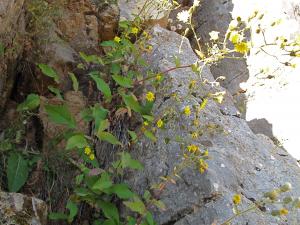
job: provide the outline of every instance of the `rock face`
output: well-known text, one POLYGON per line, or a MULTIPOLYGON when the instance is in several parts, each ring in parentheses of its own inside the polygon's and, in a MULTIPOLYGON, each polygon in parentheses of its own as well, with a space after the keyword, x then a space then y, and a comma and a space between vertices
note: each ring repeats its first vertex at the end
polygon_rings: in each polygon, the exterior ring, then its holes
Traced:
POLYGON ((23 35, 25 31, 25 26, 24 11, 23 7, 24 3, 24 0, 4 0, 0 2, 0 45, 2 46, 0 52, 0 97, 1 95, 0 104, 0 114, 3 110, 6 102, 11 93, 16 72, 17 61, 21 56, 23 51, 24 39, 23 35))
POLYGON ((46 225, 47 213, 47 205, 42 201, 38 199, 24 196, 24 195, 16 193, 10 193, 0 192, 0 224, 3 225, 46 225))
MULTIPOLYGON (((246 208, 254 201, 260 199, 263 193, 277 188, 285 182, 290 182, 293 186, 293 196, 300 196, 300 179, 299 175, 300 169, 295 160, 281 149, 273 145, 267 137, 262 135, 258 136, 253 133, 248 126, 246 121, 233 114, 234 108, 231 95, 229 93, 221 105, 213 101, 209 101, 205 109, 201 112, 199 117, 200 129, 204 132, 197 140, 190 139, 190 132, 193 128, 192 122, 195 118, 194 110, 189 117, 182 114, 176 121, 170 120, 166 123, 165 128, 157 131, 158 141, 154 143, 144 140, 139 144, 136 150, 137 157, 144 163, 145 169, 130 179, 136 189, 141 193, 152 185, 160 181, 159 177, 171 174, 175 165, 182 161, 181 139, 186 143, 198 145, 202 150, 207 149, 212 159, 208 161, 209 167, 205 174, 200 174, 196 168, 185 169, 181 174, 176 184, 168 184, 160 199, 166 204, 167 208, 165 212, 155 212, 155 216, 159 224, 194 225, 203 225, 220 224, 233 215, 232 208, 232 196, 236 193, 241 194, 242 198, 241 208, 246 208), (230 113, 224 113, 224 107, 230 113)), ((188 68, 174 70, 167 75, 161 89, 158 93, 154 111, 157 117, 161 117, 169 112, 176 112, 180 114, 185 106, 198 106, 209 92, 217 91, 208 83, 204 84, 200 82, 192 95, 188 95, 190 81, 200 78, 188 68), (179 97, 173 99, 174 94, 179 97)), ((197 59, 191 48, 187 39, 183 39, 182 53, 178 55, 178 47, 181 43, 182 37, 176 33, 155 26, 151 32, 152 38, 153 52, 147 56, 147 61, 151 63, 151 68, 161 71, 174 67, 174 55, 178 56, 182 65, 188 65, 194 63, 197 59)), ((262 215, 259 210, 241 216, 234 220, 232 224, 244 225, 271 224, 288 224, 267 214, 262 215)), ((202 78, 211 81, 215 80, 207 67, 203 69, 202 78)), ((225 91, 222 87, 218 91, 225 91)))

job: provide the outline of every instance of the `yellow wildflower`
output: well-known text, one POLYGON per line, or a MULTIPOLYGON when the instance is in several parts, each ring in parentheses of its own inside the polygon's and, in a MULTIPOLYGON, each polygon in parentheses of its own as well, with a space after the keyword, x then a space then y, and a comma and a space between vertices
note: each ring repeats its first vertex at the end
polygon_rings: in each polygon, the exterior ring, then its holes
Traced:
POLYGON ((233 203, 236 205, 240 204, 241 202, 241 196, 239 194, 235 194, 232 199, 233 203))
POLYGON ((279 210, 279 213, 281 216, 289 214, 288 213, 288 209, 284 208, 283 208, 279 210))
POLYGON ((165 124, 163 122, 160 118, 157 122, 157 127, 160 128, 165 124))
POLYGON ((190 87, 190 89, 194 88, 197 82, 196 80, 192 80, 190 83, 189 89, 190 87))
POLYGON ((156 80, 159 81, 161 80, 162 76, 159 72, 156 76, 156 80))
POLYGON ((155 100, 155 96, 152 92, 148 92, 146 95, 146 97, 147 101, 151 102, 155 100))
POLYGON ((199 159, 199 170, 201 174, 205 172, 207 170, 208 166, 208 165, 203 159, 199 159))
POLYGON ((198 133, 197 132, 193 132, 191 135, 193 139, 196 139, 198 137, 198 133))
POLYGON ((139 30, 137 27, 133 27, 131 30, 131 33, 136 34, 138 34, 139 30))
POLYGON ((117 36, 114 38, 115 43, 116 41, 118 44, 121 40, 121 38, 117 36))
POLYGON ((236 51, 240 53, 245 54, 249 51, 249 44, 246 42, 243 42, 235 44, 235 49, 234 47, 235 51, 236 51))
POLYGON ((189 106, 186 106, 184 109, 184 113, 187 117, 188 116, 191 114, 191 111, 189 106))
POLYGON ((188 151, 194 153, 199 151, 199 147, 195 145, 190 145, 188 146, 187 147, 188 151))
POLYGON ((199 121, 200 120, 196 119, 194 120, 193 121, 193 125, 195 126, 199 126, 199 121))
POLYGON ((146 126, 148 126, 150 124, 146 121, 145 120, 143 124, 146 126))
POLYGON ((94 160, 95 159, 95 155, 94 154, 90 154, 89 158, 91 159, 89 160, 94 160))
POLYGON ((84 152, 86 155, 90 155, 91 153, 91 149, 88 145, 86 148, 85 146, 84 152))
POLYGON ((152 51, 153 47, 153 46, 150 45, 146 48, 150 51, 152 51))
POLYGON ((207 149, 203 154, 203 156, 207 157, 209 154, 207 149))

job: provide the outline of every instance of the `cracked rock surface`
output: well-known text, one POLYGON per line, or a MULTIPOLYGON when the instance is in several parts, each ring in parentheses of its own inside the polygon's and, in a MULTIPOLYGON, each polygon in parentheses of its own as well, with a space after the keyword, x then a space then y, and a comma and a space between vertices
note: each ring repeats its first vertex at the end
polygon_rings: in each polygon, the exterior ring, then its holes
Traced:
MULTIPOLYGON (((264 135, 257 135, 252 132, 245 120, 234 115, 235 108, 231 96, 228 92, 222 105, 210 100, 206 107, 201 113, 199 120, 204 133, 196 140, 190 139, 189 133, 192 129, 192 120, 195 119, 193 112, 189 117, 182 115, 177 121, 169 120, 164 129, 159 129, 157 133, 157 142, 153 143, 145 139, 137 146, 136 152, 137 156, 145 165, 145 169, 130 179, 136 190, 141 193, 152 185, 159 182, 159 177, 171 174, 175 165, 182 161, 180 144, 175 139, 183 139, 188 142, 198 145, 202 150, 207 148, 212 159, 208 161, 209 167, 205 174, 201 174, 195 169, 186 169, 180 174, 181 178, 177 180, 176 184, 169 184, 160 197, 167 207, 166 211, 154 213, 159 224, 194 225, 204 224, 202 225, 220 224, 233 215, 232 206, 232 196, 237 193, 242 195, 241 209, 247 208, 252 202, 261 198, 263 193, 274 189, 286 182, 290 182, 293 187, 291 195, 300 197, 300 179, 299 175, 300 169, 295 159, 286 154, 281 154, 283 150, 276 146, 264 135), (222 108, 226 108, 233 113, 222 113, 222 108), (166 139, 170 139, 167 145, 166 139), (214 127, 208 130, 207 127, 214 127)), ((181 112, 185 106, 199 105, 206 94, 215 91, 209 83, 203 84, 198 77, 190 68, 173 70, 167 75, 161 88, 158 92, 154 112, 158 118, 170 111, 181 112), (198 80, 197 87, 193 95, 187 95, 189 83, 193 79, 198 80), (170 97, 175 92, 180 100, 170 97)), ((183 38, 182 51, 179 55, 178 50, 183 37, 175 33, 156 26, 151 31, 153 39, 150 41, 153 46, 152 54, 145 56, 152 68, 161 71, 174 67, 174 55, 178 56, 183 66, 194 63, 197 59, 187 39, 183 38)), ((234 220, 232 224, 244 225, 271 224, 289 224, 281 220, 256 210, 234 220)), ((205 67, 201 75, 203 80, 214 81, 209 68, 205 67)), ((217 91, 225 91, 222 87, 217 91)))

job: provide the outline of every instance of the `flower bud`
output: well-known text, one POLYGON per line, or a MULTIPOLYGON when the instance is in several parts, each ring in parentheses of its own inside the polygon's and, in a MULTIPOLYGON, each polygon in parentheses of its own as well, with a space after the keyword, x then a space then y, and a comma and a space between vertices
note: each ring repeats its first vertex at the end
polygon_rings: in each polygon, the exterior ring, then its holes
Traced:
POLYGON ((292 185, 291 184, 287 182, 288 183, 286 183, 280 187, 280 191, 282 192, 286 192, 291 190, 292 189, 292 185))

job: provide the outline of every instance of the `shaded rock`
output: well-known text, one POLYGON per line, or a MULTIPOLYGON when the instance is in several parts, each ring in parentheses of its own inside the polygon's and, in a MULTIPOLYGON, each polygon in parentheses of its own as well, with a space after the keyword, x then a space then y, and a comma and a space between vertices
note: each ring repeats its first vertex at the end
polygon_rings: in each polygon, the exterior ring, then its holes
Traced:
MULTIPOLYGON (((136 146, 136 157, 143 162, 145 167, 143 171, 131 177, 130 181, 139 193, 160 181, 160 177, 172 174, 175 166, 182 161, 182 153, 188 144, 197 144, 201 150, 207 149, 212 159, 208 161, 209 167, 205 174, 200 174, 196 168, 187 168, 179 174, 181 178, 177 180, 176 184, 168 184, 160 196, 161 200, 166 204, 167 208, 164 212, 155 211, 154 215, 159 224, 173 224, 180 225, 187 224, 196 225, 200 224, 209 225, 215 223, 220 224, 233 215, 232 208, 232 196, 237 193, 242 194, 242 203, 240 207, 244 209, 254 201, 260 199, 264 192, 272 190, 289 181, 293 187, 292 196, 300 196, 300 179, 299 175, 300 169, 295 160, 287 154, 283 157, 279 152, 279 148, 266 138, 261 138, 255 135, 248 126, 246 121, 230 114, 224 115, 220 110, 222 106, 213 101, 209 101, 206 107, 200 114, 199 120, 202 133, 197 140, 190 139, 190 131, 194 129, 192 122, 195 118, 195 111, 188 117, 181 113, 185 106, 199 106, 203 97, 216 91, 226 91, 222 88, 213 88, 209 82, 203 83, 199 81, 199 77, 189 69, 174 70, 166 76, 161 90, 158 91, 154 111, 156 118, 160 117, 174 111, 174 119, 168 121, 163 129, 157 130, 157 142, 153 143, 147 140, 143 140, 136 146), (193 78, 200 82, 194 95, 188 95, 189 89, 188 85, 193 78), (178 98, 164 98, 176 93, 178 98)), ((151 68, 160 71, 174 67, 174 55, 178 56, 182 65, 188 65, 194 63, 197 59, 191 48, 187 39, 183 38, 182 53, 178 55, 178 47, 181 42, 182 36, 159 27, 154 27, 151 33, 153 38, 150 42, 153 46, 153 52, 145 58, 151 63, 151 68)), ((269 215, 269 211, 264 215, 259 211, 254 211, 234 219, 233 224, 243 225, 272 224, 289 224, 269 215)), ((208 68, 204 67, 202 74, 203 79, 210 81, 214 79, 208 68)), ((234 107, 231 99, 225 96, 226 104, 228 108, 234 107)))
POLYGON ((24 0, 4 0, 0 2, 0 44, 5 52, 0 52, 0 93, 1 97, 0 102, 0 114, 3 110, 6 102, 11 93, 13 87, 14 81, 16 75, 17 61, 21 56, 23 51, 24 43, 25 24, 24 9, 24 0))
POLYGON ((0 224, 3 225, 47 225, 47 205, 43 201, 36 198, 30 197, 17 193, 12 193, 0 192, 0 224))

